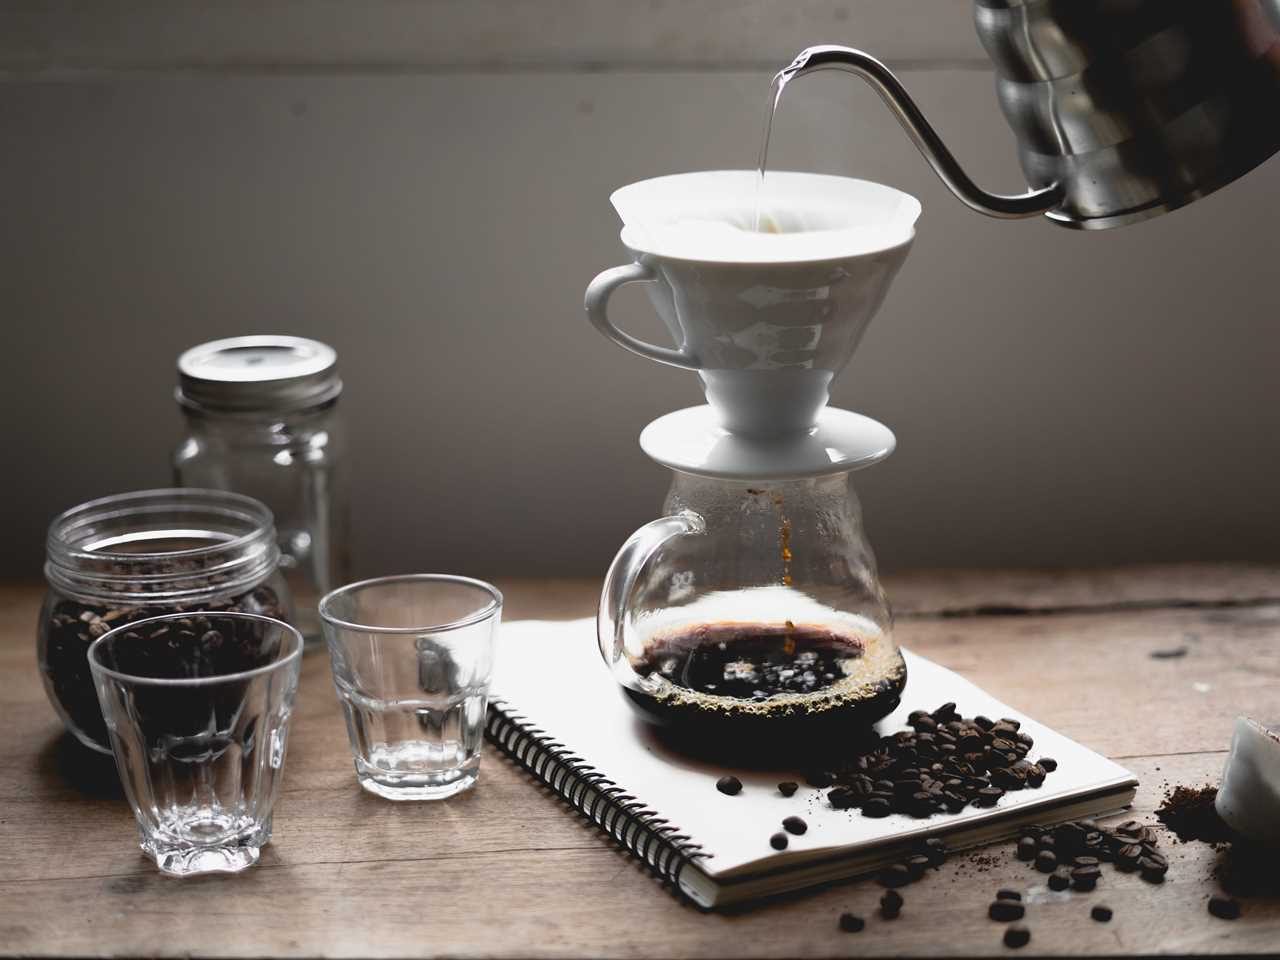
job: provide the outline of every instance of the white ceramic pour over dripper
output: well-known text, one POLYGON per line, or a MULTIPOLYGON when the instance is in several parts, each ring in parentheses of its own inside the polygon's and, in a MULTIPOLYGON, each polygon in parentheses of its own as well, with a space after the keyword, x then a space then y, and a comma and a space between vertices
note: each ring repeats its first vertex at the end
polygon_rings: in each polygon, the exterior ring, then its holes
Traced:
POLYGON ((756 171, 713 171, 662 177, 622 187, 610 197, 625 225, 620 236, 636 262, 604 271, 589 285, 584 303, 590 320, 600 331, 628 350, 658 361, 698 372, 709 404, 675 412, 652 422, 641 435, 641 446, 654 460, 682 472, 715 477, 751 479, 791 478, 846 471, 874 463, 893 451, 893 433, 872 419, 827 406, 830 382, 847 364, 910 249, 920 208, 915 198, 884 185, 842 177, 770 171, 761 197, 763 233, 750 230, 756 214, 758 178, 756 171), (619 285, 641 281, 677 345, 673 348, 646 343, 615 327, 607 316, 608 297, 619 285))

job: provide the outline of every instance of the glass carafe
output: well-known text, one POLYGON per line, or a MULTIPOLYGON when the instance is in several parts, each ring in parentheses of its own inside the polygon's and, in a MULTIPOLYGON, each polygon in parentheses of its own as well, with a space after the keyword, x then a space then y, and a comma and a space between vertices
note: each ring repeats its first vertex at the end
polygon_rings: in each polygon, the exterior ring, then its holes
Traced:
POLYGON ((874 556, 863 532, 860 507, 847 473, 783 481, 723 480, 676 472, 665 503, 665 516, 641 527, 622 547, 607 574, 598 619, 600 651, 628 700, 646 720, 717 749, 777 742, 821 746, 861 731, 897 707, 907 670, 892 634, 892 615, 878 578, 874 556))

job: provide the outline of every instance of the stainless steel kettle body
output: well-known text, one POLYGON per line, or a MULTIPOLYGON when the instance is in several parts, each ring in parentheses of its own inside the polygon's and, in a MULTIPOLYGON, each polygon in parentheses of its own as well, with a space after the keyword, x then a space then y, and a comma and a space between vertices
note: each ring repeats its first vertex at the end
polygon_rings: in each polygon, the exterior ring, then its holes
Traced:
POLYGON ((996 69, 997 98, 1017 138, 1020 161, 1032 189, 1026 194, 1005 197, 985 192, 969 179, 892 72, 870 55, 847 47, 823 46, 808 48, 782 73, 786 82, 814 70, 836 68, 856 73, 875 87, 944 182, 971 208, 992 216, 1010 218, 1044 214, 1057 223, 1074 228, 1099 229, 1135 222, 1178 208, 1238 178, 1280 150, 1280 0, 974 0, 977 32, 996 69))

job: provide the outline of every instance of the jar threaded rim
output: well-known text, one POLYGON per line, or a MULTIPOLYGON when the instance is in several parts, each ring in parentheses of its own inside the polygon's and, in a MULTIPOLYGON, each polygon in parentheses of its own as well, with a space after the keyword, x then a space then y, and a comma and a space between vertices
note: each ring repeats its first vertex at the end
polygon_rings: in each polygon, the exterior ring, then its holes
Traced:
POLYGON ((241 593, 261 583, 277 569, 280 554, 271 510, 255 499, 226 491, 191 488, 173 488, 138 491, 96 499, 67 510, 51 521, 46 541, 45 578, 58 590, 77 597, 118 604, 189 604, 232 593, 241 593), (167 544, 164 549, 144 549, 148 543, 167 544))

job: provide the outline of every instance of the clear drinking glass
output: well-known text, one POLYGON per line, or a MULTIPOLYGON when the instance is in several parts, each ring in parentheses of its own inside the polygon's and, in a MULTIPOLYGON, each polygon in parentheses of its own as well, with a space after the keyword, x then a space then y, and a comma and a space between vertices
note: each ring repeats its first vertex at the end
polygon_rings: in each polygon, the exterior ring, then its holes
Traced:
POLYGON ((318 607, 331 657, 334 682, 344 711, 359 784, 366 790, 394 800, 442 799, 472 787, 478 774, 497 626, 501 616, 502 596, 496 588, 482 581, 447 575, 406 575, 367 580, 340 588, 325 596, 318 607))
POLYGON ((122 783, 137 820, 141 848, 163 872, 179 876, 213 872, 237 872, 255 863, 272 833, 272 812, 282 777, 289 723, 297 688, 303 640, 299 631, 277 619, 246 613, 173 613, 130 623, 101 635, 89 648, 88 658, 122 783))

